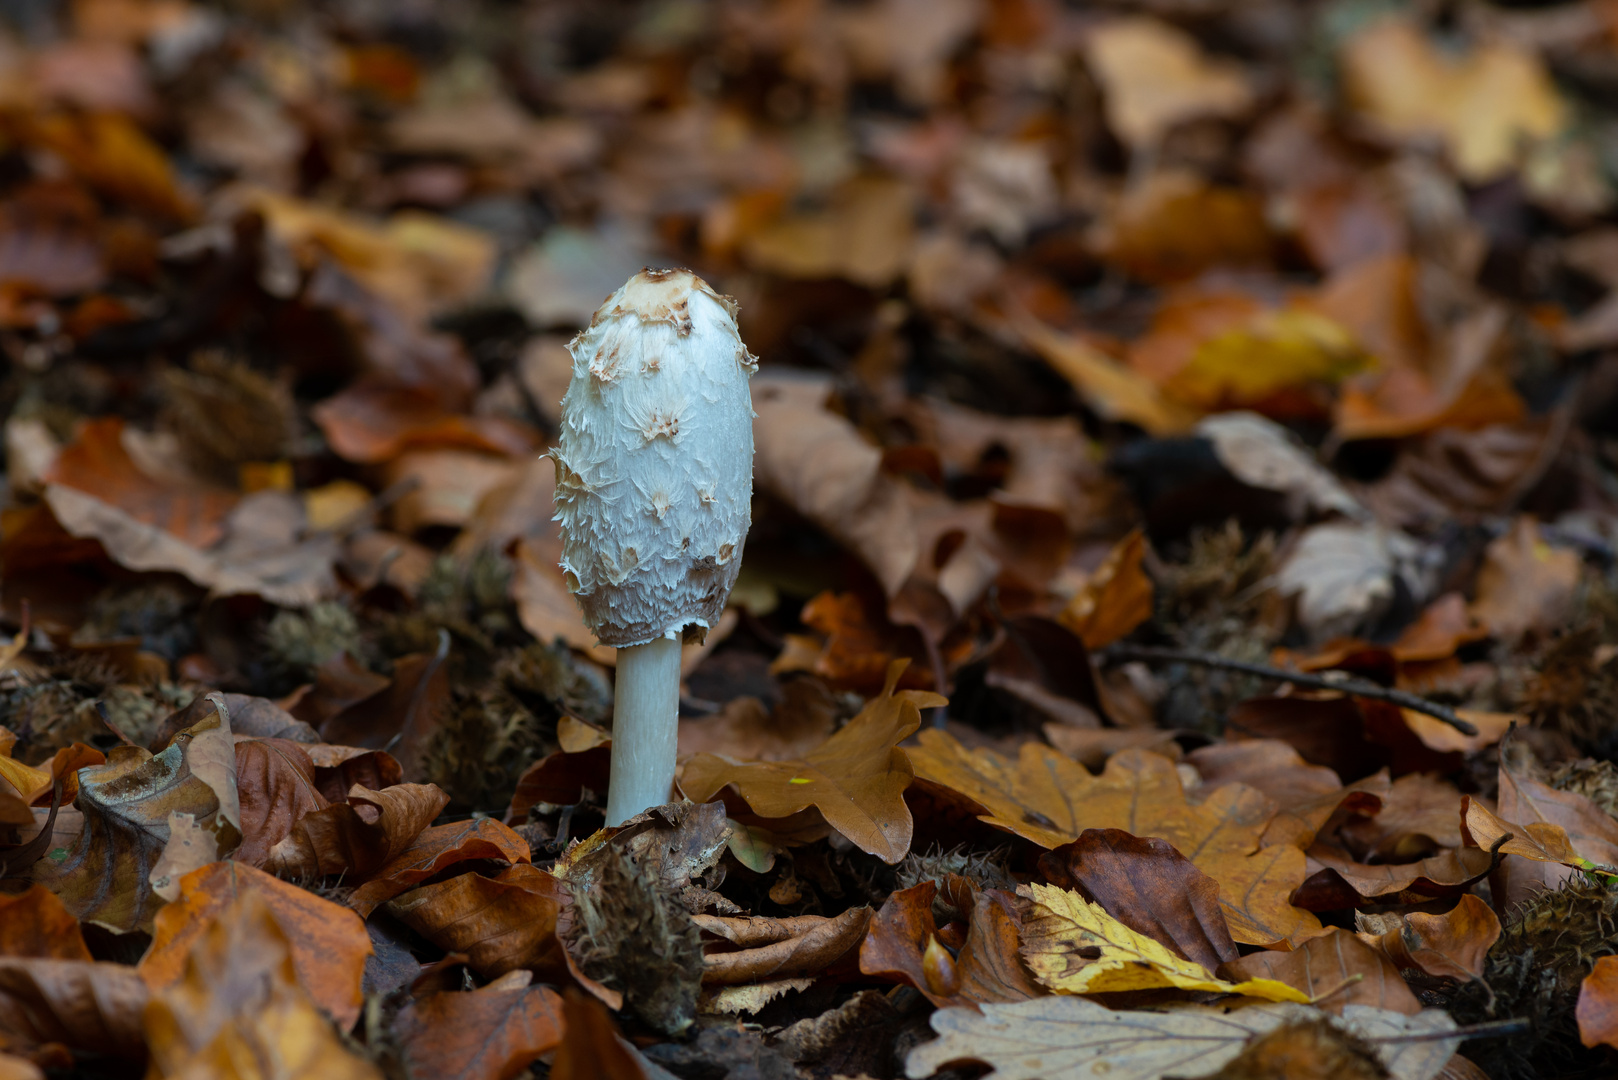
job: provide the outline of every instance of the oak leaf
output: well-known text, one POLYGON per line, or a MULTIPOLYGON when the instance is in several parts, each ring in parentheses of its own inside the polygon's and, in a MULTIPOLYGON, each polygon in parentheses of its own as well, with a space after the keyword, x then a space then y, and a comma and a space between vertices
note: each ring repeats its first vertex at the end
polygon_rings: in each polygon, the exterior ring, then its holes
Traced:
POLYGON ((889 666, 885 689, 820 747, 799 761, 741 763, 704 753, 686 761, 679 784, 692 802, 706 802, 730 784, 754 812, 766 818, 785 818, 814 806, 829 825, 864 851, 894 865, 908 853, 914 823, 902 796, 914 776, 909 757, 897 744, 917 730, 921 722, 920 709, 945 705, 947 699, 933 692, 894 690, 906 664, 900 660, 889 666))
POLYGON ((1274 1001, 1309 1002, 1310 996, 1274 979, 1256 978, 1233 984, 1215 978, 1205 967, 1174 954, 1161 942, 1133 930, 1111 917, 1102 907, 1069 890, 1036 883, 1018 888, 1018 894, 1033 900, 1033 910, 1023 922, 1022 956, 1038 980, 1060 993, 1079 994, 1162 988, 1166 987, 1246 995, 1274 1001))
POLYGON ((1051 849, 1072 841, 1086 828, 1116 828, 1136 836, 1162 838, 1220 884, 1220 903, 1235 941, 1251 944, 1300 941, 1319 932, 1319 921, 1287 900, 1306 875, 1303 851, 1286 843, 1260 847, 1262 835, 1277 810, 1274 801, 1244 784, 1228 784, 1215 790, 1198 806, 1187 804, 1173 761, 1161 756, 1132 749, 1110 757, 1101 777, 1095 777, 1074 761, 1041 744, 1025 743, 1015 764, 988 749, 968 750, 947 733, 929 729, 919 734, 920 747, 909 751, 919 778, 962 794, 983 809, 981 820, 1051 849))
POLYGON ((361 919, 346 908, 241 863, 226 861, 212 864, 181 878, 179 899, 161 910, 154 921, 153 940, 137 969, 154 992, 178 985, 185 977, 187 957, 226 909, 250 895, 258 898, 289 937, 290 956, 297 982, 316 1004, 346 1028, 358 1018, 362 1001, 362 982, 367 958, 374 950, 361 919))

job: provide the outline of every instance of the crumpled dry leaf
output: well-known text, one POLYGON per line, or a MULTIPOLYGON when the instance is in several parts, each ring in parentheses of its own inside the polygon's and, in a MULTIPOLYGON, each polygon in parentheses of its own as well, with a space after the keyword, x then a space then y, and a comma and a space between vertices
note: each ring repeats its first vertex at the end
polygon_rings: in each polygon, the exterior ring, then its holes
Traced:
POLYGON ((278 925, 289 935, 290 958, 298 983, 315 1003, 346 1029, 358 1018, 363 998, 362 985, 366 962, 374 949, 361 919, 344 907, 243 864, 228 861, 214 863, 180 879, 180 897, 159 912, 154 922, 152 944, 140 961, 138 971, 155 992, 179 985, 185 977, 187 960, 204 935, 231 906, 250 894, 261 900, 278 925))
POLYGON ((456 863, 472 860, 496 860, 514 864, 530 862, 529 844, 507 826, 489 818, 476 818, 439 826, 430 826, 417 835, 405 850, 387 862, 350 896, 348 904, 364 918, 380 905, 456 863))
POLYGON ((250 891, 226 906, 200 936, 187 955, 183 977, 172 986, 154 993, 144 1015, 145 1038, 152 1054, 152 1077, 174 1077, 200 1074, 246 1080, 320 1075, 338 1080, 377 1080, 381 1075, 370 1062, 351 1053, 299 985, 289 937, 262 896, 250 891))
POLYGON ((938 959, 937 928, 933 908, 940 884, 931 880, 891 893, 875 917, 860 947, 860 972, 911 985, 939 1007, 987 1001, 1017 1001, 1045 993, 1029 973, 1019 954, 1020 926, 1012 896, 1000 890, 978 890, 960 876, 950 876, 945 888, 953 903, 969 902, 967 936, 950 965, 929 965, 928 958, 938 959))
POLYGON ((637 866, 654 874, 660 887, 695 912, 717 896, 694 883, 717 863, 730 840, 730 825, 723 802, 699 803, 681 802, 650 808, 615 827, 608 827, 571 846, 556 862, 551 871, 575 892, 597 887, 597 872, 610 847, 619 848, 631 856, 637 866))
POLYGON ((376 792, 356 784, 348 793, 348 801, 306 814, 296 822, 287 837, 271 848, 264 867, 278 876, 317 878, 340 873, 350 874, 353 880, 365 880, 403 853, 449 802, 449 796, 434 784, 399 784, 376 792))
POLYGON ((733 951, 704 950, 703 984, 736 985, 823 974, 841 960, 852 955, 866 935, 873 913, 869 907, 850 908, 836 917, 799 916, 782 919, 763 917, 730 917, 699 915, 691 917, 700 930, 739 947, 733 951))
POLYGON ((1607 867, 1618 867, 1618 822, 1581 792, 1556 790, 1536 780, 1517 774, 1503 766, 1498 771, 1498 817, 1472 798, 1463 807, 1463 838, 1470 844, 1487 850, 1508 830, 1514 836, 1499 850, 1524 857, 1528 861, 1508 860, 1501 867, 1497 902, 1512 904, 1523 902, 1541 888, 1556 888, 1586 862, 1607 867))
POLYGON ((400 1042, 403 1058, 412 1075, 458 1077, 468 1080, 500 1080, 517 1075, 534 1059, 556 1047, 562 1039, 562 1000, 551 988, 530 986, 534 973, 516 970, 479 989, 459 992, 436 992, 407 1002, 393 1021, 392 1030, 400 1042))
POLYGON ((482 977, 493 978, 519 968, 529 967, 542 977, 555 981, 566 981, 567 969, 563 947, 556 937, 557 918, 563 904, 569 902, 566 887, 559 879, 527 864, 515 864, 492 878, 476 874, 463 874, 441 882, 419 887, 389 902, 388 911, 431 942, 446 950, 465 953, 470 967, 482 977))
POLYGON ((1221 884, 1221 906, 1235 941, 1251 944, 1296 943, 1319 932, 1319 921, 1287 900, 1305 876, 1303 852, 1287 843, 1260 847, 1261 837, 1277 809, 1275 802, 1243 784, 1224 785, 1196 807, 1187 804, 1173 762, 1159 755, 1125 749, 1109 759, 1102 777, 1092 777, 1083 767, 1040 743, 1024 744, 1015 765, 988 749, 969 751, 947 733, 931 730, 920 733, 920 747, 909 751, 918 778, 959 793, 985 810, 980 819, 1051 849, 1072 841, 1086 828, 1116 828, 1140 837, 1158 837, 1187 853, 1197 867, 1221 884))
MULTIPOLYGON (((1240 1053, 1252 1038, 1287 1024, 1319 1018, 1319 1011, 1293 1003, 1265 1003, 1226 1011, 1217 1007, 1189 1006, 1159 1012, 1112 1010, 1079 996, 1057 995, 1019 1003, 983 1005, 981 1013, 964 1008, 935 1011, 930 1021, 940 1038, 915 1048, 906 1059, 906 1076, 918 1080, 955 1061, 982 1061, 993 1067, 986 1080, 1082 1080, 1104 1073, 1112 1080, 1155 1080, 1167 1076, 1191 1078, 1211 1075, 1240 1053)), ((1377 1050, 1395 1080, 1429 1080, 1438 1074, 1461 1040, 1457 1037, 1423 1042, 1392 1042, 1377 1050)), ((1344 1026, 1371 1038, 1403 1034, 1422 1035, 1450 1030, 1455 1026, 1449 1016, 1436 1008, 1413 1018, 1362 1007, 1345 1010, 1344 1026)))
POLYGON ((267 862, 273 848, 290 834, 295 826, 306 814, 326 808, 329 804, 316 786, 315 767, 303 745, 280 738, 242 740, 235 747, 237 777, 246 828, 243 840, 232 858, 260 868, 267 862))
POLYGON ((1298 621, 1316 637, 1340 636, 1374 620, 1393 601, 1396 579, 1418 555, 1417 543, 1403 533, 1390 531, 1373 522, 1332 522, 1306 529, 1278 574, 1278 587, 1284 595, 1297 595, 1298 621))
POLYGON ((1087 649, 1098 649, 1123 638, 1153 614, 1153 586, 1141 567, 1147 549, 1144 530, 1137 528, 1121 539, 1064 607, 1057 619, 1081 637, 1087 649))
POLYGON ((8 1047, 23 1049, 52 1043, 133 1063, 145 1061, 146 1047, 141 1032, 141 1017, 149 996, 147 986, 127 965, 83 960, 0 957, 0 1028, 8 1047))
POLYGON ((889 667, 886 687, 859 714, 815 751, 796 762, 735 763, 713 754, 700 754, 685 763, 679 784, 693 802, 706 802, 730 784, 755 812, 766 818, 785 818, 814 806, 830 826, 864 850, 894 865, 908 852, 913 823, 902 795, 914 776, 908 756, 897 745, 921 725, 920 709, 943 706, 947 699, 931 692, 895 689, 906 663, 897 661, 889 667))
POLYGON ((1400 141, 1442 140, 1458 173, 1470 183, 1489 182, 1521 162, 1521 143, 1547 140, 1558 135, 1569 121, 1568 110, 1537 55, 1503 37, 1482 44, 1462 58, 1440 52, 1417 26, 1404 18, 1387 18, 1373 23, 1348 40, 1340 56, 1346 98, 1374 125, 1400 141))
MULTIPOLYGON (((228 855, 242 839, 239 830, 227 819, 221 791, 235 803, 234 751, 229 738, 228 713, 221 712, 180 734, 158 755, 134 746, 114 747, 106 764, 81 770, 77 806, 84 816, 84 827, 73 849, 58 859, 54 853, 34 865, 33 877, 57 894, 76 917, 121 932, 148 927, 163 902, 152 874, 172 837, 170 813, 187 814, 213 837, 217 851, 228 855)), ((239 808, 229 808, 239 821, 239 808)))
POLYGON ((1311 996, 1270 977, 1247 978, 1235 985, 1216 978, 1203 966, 1176 955, 1157 939, 1136 932, 1112 917, 1100 906, 1071 891, 1037 883, 1019 887, 1018 894, 1033 901, 1033 909, 1023 921, 1021 954, 1036 978, 1059 993, 1080 994, 1170 988, 1237 994, 1275 1001, 1309 1002, 1311 996))
POLYGON ((1155 18, 1137 17, 1110 20, 1091 30, 1085 41, 1085 57, 1103 92, 1108 124, 1120 139, 1138 152, 1156 145, 1170 129, 1182 121, 1207 116, 1236 117, 1248 111, 1254 96, 1239 66, 1208 58, 1191 36, 1155 18))
POLYGON ((830 386, 822 379, 797 379, 763 372, 752 383, 756 482, 853 550, 875 574, 890 596, 898 592, 921 556, 909 502, 901 484, 881 472, 881 451, 867 443, 851 422, 822 408, 830 386))
POLYGON ((1361 933, 1360 937, 1385 951, 1398 969, 1417 968, 1431 976, 1465 981, 1483 979, 1486 955, 1503 932, 1500 921, 1490 907, 1475 895, 1465 894, 1453 909, 1442 915, 1414 912, 1404 915, 1382 915, 1383 920, 1394 919, 1399 923, 1377 935, 1361 933))

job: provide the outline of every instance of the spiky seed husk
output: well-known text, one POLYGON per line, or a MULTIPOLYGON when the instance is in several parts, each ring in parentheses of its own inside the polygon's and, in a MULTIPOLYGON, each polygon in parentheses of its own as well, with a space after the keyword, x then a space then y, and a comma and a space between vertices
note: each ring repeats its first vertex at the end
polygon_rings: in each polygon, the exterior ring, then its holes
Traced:
POLYGON ((568 945, 586 974, 625 995, 625 1007, 653 1029, 675 1036, 694 1023, 703 968, 701 936, 685 908, 661 886, 655 873, 618 847, 609 847, 599 866, 595 883, 574 895, 575 923, 568 945))

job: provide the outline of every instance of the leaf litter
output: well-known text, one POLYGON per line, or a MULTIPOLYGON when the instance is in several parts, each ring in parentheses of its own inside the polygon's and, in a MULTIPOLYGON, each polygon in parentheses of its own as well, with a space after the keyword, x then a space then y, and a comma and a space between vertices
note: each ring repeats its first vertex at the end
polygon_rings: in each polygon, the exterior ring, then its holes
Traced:
POLYGON ((0 417, 0 1073, 14 1075, 355 1076, 923 1076, 960 1062, 1004 1076, 1576 1076, 1613 1072, 1618 900, 1618 468, 1611 19, 1601 6, 994 2, 612 3, 245 5, 87 0, 9 15, 0 27, 0 417), (561 573, 550 462, 571 336, 629 273, 685 264, 736 299, 757 375, 753 525, 729 612, 682 661, 680 801, 604 830, 614 656, 587 632, 561 573))

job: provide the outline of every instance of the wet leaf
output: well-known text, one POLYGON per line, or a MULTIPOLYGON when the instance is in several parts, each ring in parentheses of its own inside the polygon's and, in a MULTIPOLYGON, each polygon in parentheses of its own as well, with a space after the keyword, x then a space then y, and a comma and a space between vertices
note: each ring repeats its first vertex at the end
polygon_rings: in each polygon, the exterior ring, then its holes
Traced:
POLYGON ((473 1080, 504 1080, 518 1074, 533 1060, 556 1047, 563 1040, 562 999, 550 988, 529 986, 532 972, 512 972, 487 986, 466 992, 437 992, 408 1002, 393 1023, 393 1031, 400 1041, 407 1066, 417 1075, 452 1076, 473 1080))
POLYGON ((360 918, 342 906, 281 881, 247 865, 229 861, 214 863, 181 878, 179 899, 159 912, 155 922, 152 943, 138 966, 141 975, 155 992, 176 986, 186 978, 188 958, 226 910, 251 895, 262 901, 278 926, 286 933, 295 979, 316 1005, 346 1028, 360 1015, 361 985, 367 957, 372 954, 372 945, 360 918))
POLYGON ((921 725, 920 709, 942 706, 946 699, 924 691, 894 690, 905 665, 897 662, 889 667, 887 686, 859 714, 818 749, 797 762, 731 763, 715 755, 700 754, 686 762, 679 782, 682 789, 694 802, 706 802, 730 784, 755 812, 766 818, 783 818, 815 806, 831 826, 862 849, 891 864, 900 861, 908 851, 913 824, 902 795, 913 777, 910 760, 896 745, 921 725))

